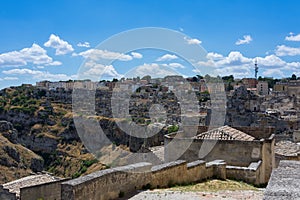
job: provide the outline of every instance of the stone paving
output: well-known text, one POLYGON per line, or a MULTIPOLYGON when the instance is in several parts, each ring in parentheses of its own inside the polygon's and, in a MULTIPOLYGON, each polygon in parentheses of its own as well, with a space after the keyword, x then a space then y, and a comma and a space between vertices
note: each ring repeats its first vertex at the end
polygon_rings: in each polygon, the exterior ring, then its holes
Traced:
POLYGON ((210 192, 185 192, 166 190, 146 190, 148 191, 143 191, 128 199, 133 200, 170 200, 170 199, 175 200, 217 200, 221 199, 228 200, 262 200, 263 198, 263 194, 264 190, 255 191, 251 190, 224 191, 210 192))
POLYGON ((275 153, 277 154, 289 156, 292 155, 297 155, 297 153, 300 153, 300 143, 296 143, 289 141, 278 141, 280 142, 276 142, 275 149, 275 153))
POLYGON ((286 200, 284 199, 293 200, 299 200, 300 198, 300 176, 299 178, 300 170, 300 161, 292 161, 284 160, 280 162, 279 167, 272 172, 271 178, 266 189, 265 195, 264 198, 266 200, 274 200, 272 199, 281 200, 286 200))

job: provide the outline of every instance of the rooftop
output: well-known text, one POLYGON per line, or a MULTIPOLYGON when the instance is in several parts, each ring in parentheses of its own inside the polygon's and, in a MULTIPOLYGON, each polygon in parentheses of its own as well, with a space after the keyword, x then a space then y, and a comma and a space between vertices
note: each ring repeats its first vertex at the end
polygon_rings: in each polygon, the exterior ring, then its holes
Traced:
POLYGON ((61 180, 61 178, 55 177, 48 174, 36 174, 38 175, 33 175, 22 178, 8 183, 3 184, 3 187, 13 193, 16 193, 17 196, 20 196, 20 188, 32 186, 56 181, 61 180))
POLYGON ((221 127, 207 131, 208 132, 201 133, 194 137, 194 139, 205 139, 222 140, 234 140, 247 141, 251 141, 255 140, 255 138, 243 132, 228 126, 223 126, 221 127))

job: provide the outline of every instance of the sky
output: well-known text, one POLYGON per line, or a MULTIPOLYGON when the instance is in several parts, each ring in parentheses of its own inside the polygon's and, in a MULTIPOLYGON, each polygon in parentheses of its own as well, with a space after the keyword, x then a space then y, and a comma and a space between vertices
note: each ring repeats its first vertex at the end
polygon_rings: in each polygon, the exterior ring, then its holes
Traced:
MULTIPOLYGON (((78 73, 83 63, 88 63, 91 68, 87 71, 100 79, 105 78, 119 78, 126 75, 133 69, 148 69, 143 71, 158 75, 169 75, 165 72, 175 71, 186 76, 201 74, 201 69, 212 69, 221 76, 232 75, 239 78, 254 77, 254 64, 256 60, 259 67, 258 76, 279 78, 284 77, 290 77, 293 73, 300 77, 300 1, 290 0, 263 1, 259 0, 213 0, 207 1, 179 0, 175 1, 167 0, 145 0, 141 1, 127 0, 104 0, 100 1, 92 0, 54 0, 48 1, 32 0, 28 1, 0 0, 0 88, 27 83, 35 84, 36 81, 48 80, 53 81, 75 79, 79 78, 78 73), (200 45, 207 53, 204 60, 191 63, 173 52, 160 50, 143 49, 127 52, 118 52, 107 49, 99 49, 98 45, 115 35, 133 29, 139 29, 146 27, 158 27, 172 30, 184 35, 183 40, 190 46, 200 45), (106 60, 115 59, 106 65, 86 61, 92 55, 96 55, 106 60), (192 69, 194 65, 198 65, 198 70, 192 69)), ((163 42, 169 38, 161 38, 163 42)))

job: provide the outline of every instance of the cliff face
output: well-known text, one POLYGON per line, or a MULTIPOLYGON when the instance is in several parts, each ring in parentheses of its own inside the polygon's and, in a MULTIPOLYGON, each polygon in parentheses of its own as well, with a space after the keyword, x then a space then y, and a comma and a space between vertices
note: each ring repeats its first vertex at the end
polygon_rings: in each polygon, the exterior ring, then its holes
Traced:
MULTIPOLYGON (((68 177, 76 177, 85 173, 105 168, 105 166, 95 160, 95 157, 89 153, 82 143, 78 135, 74 124, 71 101, 72 96, 71 92, 62 90, 52 91, 45 90, 34 87, 29 87, 19 86, 21 87, 8 88, 0 91, 0 120, 5 120, 9 125, 14 127, 13 131, 3 133, 3 138, 13 144, 21 145, 34 153, 44 160, 43 166, 31 171, 37 171, 46 170, 53 173, 57 176, 68 177)), ((104 132, 114 145, 121 145, 128 146, 131 151, 144 151, 143 146, 146 142, 147 146, 160 145, 163 140, 163 135, 169 131, 166 128, 157 135, 147 140, 140 138, 131 137, 119 128, 114 119, 109 117, 108 107, 110 103, 109 94, 100 92, 96 94, 99 100, 97 104, 100 108, 97 110, 106 116, 96 116, 97 119, 104 132), (101 95, 105 95, 104 99, 101 95)), ((133 120, 143 119, 145 123, 144 116, 138 116, 133 120)), ((4 174, 11 170, 7 168, 4 174)), ((143 114, 135 112, 136 115, 143 114)), ((125 123, 128 123, 125 119, 125 123)))
POLYGON ((44 162, 43 158, 35 153, 29 149, 17 143, 13 143, 6 138, 18 134, 17 130, 13 128, 13 126, 10 122, 4 121, 0 121, 0 156, 1 154, 0 161, 0 183, 11 181, 30 174, 34 172, 42 171, 44 166, 44 162))
POLYGON ((47 170, 58 176, 67 177, 76 177, 86 172, 91 165, 96 169, 101 169, 105 167, 96 161, 92 154, 88 153, 78 137, 74 124, 71 111, 70 93, 61 91, 50 94, 51 91, 42 90, 35 87, 27 87, 22 86, 4 89, 0 91, 0 120, 2 120, 1 127, 1 143, 0 148, 4 153, 0 152, 0 163, 2 182, 6 182, 27 175, 32 172, 47 170), (32 152, 25 163, 21 152, 32 152), (19 152, 15 146, 23 149, 19 152), (11 145, 7 147, 6 143, 11 145))

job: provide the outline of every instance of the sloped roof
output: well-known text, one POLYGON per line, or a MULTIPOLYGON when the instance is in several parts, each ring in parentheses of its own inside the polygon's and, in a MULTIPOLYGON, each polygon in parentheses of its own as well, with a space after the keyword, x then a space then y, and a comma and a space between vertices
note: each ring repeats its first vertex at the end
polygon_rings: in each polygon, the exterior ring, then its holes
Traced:
POLYGON ((51 176, 53 175, 45 174, 38 174, 36 175, 32 175, 18 179, 14 181, 3 184, 3 187, 13 193, 16 193, 16 196, 19 197, 20 195, 20 188, 33 186, 41 184, 48 183, 56 181, 63 180, 62 178, 51 176))
POLYGON ((251 141, 255 140, 255 138, 243 132, 228 126, 223 126, 197 135, 193 138, 196 139, 205 139, 222 140, 234 140, 247 141, 251 141))

